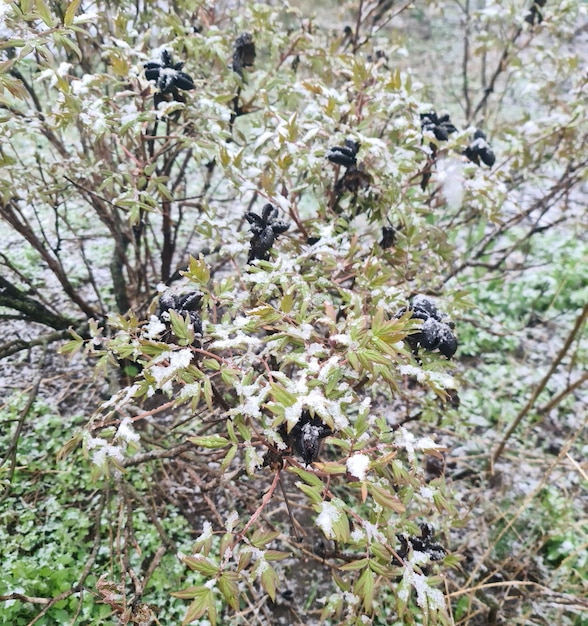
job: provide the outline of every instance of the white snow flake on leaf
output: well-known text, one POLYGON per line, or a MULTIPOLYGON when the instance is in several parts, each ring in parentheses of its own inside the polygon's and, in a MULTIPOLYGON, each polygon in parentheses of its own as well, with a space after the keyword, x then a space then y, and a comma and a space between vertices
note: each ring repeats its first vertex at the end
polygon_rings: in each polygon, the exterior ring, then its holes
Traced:
POLYGON ((93 449, 92 458, 95 465, 99 466, 103 466, 109 457, 121 462, 124 460, 123 451, 121 447, 109 444, 104 439, 89 437, 87 443, 88 448, 89 450, 93 449))
POLYGON ((454 209, 458 209, 462 206, 464 195, 464 186, 463 163, 453 158, 447 158, 438 160, 438 177, 442 187, 443 194, 450 208, 454 209))
POLYGON ((152 315, 148 323, 145 327, 145 337, 149 339, 155 339, 159 337, 166 329, 166 325, 156 316, 152 315))
POLYGON ((209 521, 205 521, 204 520, 202 533, 200 535, 196 540, 196 543, 200 542, 204 542, 208 540, 208 539, 212 537, 213 532, 211 523, 209 521))
POLYGON ((370 460, 368 456, 363 454, 355 454, 348 459, 346 464, 348 472, 353 476, 361 480, 365 479, 370 460))
POLYGON ((187 368, 190 364, 192 359, 192 351, 188 348, 177 351, 168 351, 164 352, 157 357, 153 359, 150 371, 156 382, 158 388, 164 390, 171 390, 171 379, 179 370, 187 368), (164 361, 168 361, 168 365, 157 365, 164 361))
POLYGON ((237 511, 232 511, 226 520, 225 525, 227 532, 232 532, 235 526, 239 519, 239 515, 238 515, 237 511))
POLYGON ((140 439, 140 435, 133 430, 133 423, 131 418, 127 417, 122 420, 118 428, 116 433, 115 438, 120 438, 127 442, 138 442, 140 439))
POLYGON ((341 511, 329 502, 324 502, 320 505, 321 509, 315 523, 322 529, 327 539, 334 539, 335 535, 333 529, 333 525, 338 521, 341 516, 341 511))
POLYGON ((399 598, 402 591, 404 597, 400 599, 406 600, 408 596, 408 587, 411 586, 415 589, 417 596, 417 603, 420 607, 434 612, 442 610, 445 605, 445 600, 442 592, 438 589, 431 587, 426 576, 413 570, 412 564, 408 563, 405 567, 401 588, 398 592, 399 598))

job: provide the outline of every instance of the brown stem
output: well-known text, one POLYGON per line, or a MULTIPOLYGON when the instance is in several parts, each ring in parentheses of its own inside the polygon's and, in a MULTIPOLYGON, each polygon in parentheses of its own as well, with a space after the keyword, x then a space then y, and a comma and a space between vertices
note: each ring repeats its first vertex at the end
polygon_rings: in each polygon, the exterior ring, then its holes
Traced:
POLYGON ((359 47, 359 33, 361 25, 362 20, 363 0, 360 0, 358 9, 356 22, 352 45, 352 51, 355 55, 359 47))
POLYGON ((70 337, 70 333, 69 330, 63 330, 38 337, 32 340, 27 341, 20 339, 10 341, 0 345, 0 359, 1 359, 21 351, 29 349, 36 346, 61 340, 70 337))
POLYGON ((0 276, 0 305, 22 313, 25 320, 38 323, 59 330, 64 330, 71 326, 77 324, 72 319, 54 313, 37 300, 30 297, 7 280, 0 276))
POLYGON ((572 393, 584 383, 588 380, 588 372, 587 372, 577 380, 573 383, 569 385, 559 393, 552 398, 548 403, 541 407, 537 409, 537 413, 541 415, 548 413, 556 406, 567 396, 572 393))
POLYGON ((532 408, 539 395, 543 390, 560 363, 568 351, 573 342, 580 331, 588 315, 588 302, 580 314, 577 318, 573 328, 561 349, 553 361, 549 369, 543 378, 534 390, 528 401, 515 418, 508 429, 492 456, 491 462, 491 466, 495 464, 501 455, 505 447, 507 442, 512 434, 532 408))
POLYGON ((504 49, 500 59, 489 82, 484 89, 484 94, 476 106, 472 116, 474 119, 479 112, 485 107, 490 96, 494 91, 497 79, 507 68, 507 61, 512 47, 522 32, 522 27, 519 27, 504 49))
POLYGON ((466 119, 470 119, 471 109, 471 102, 469 90, 469 82, 468 67, 469 57, 470 35, 470 1, 466 0, 465 7, 465 22, 464 45, 462 65, 463 93, 465 104, 465 109, 466 119))
POLYGON ((187 442, 189 443, 184 443, 169 449, 157 450, 153 450, 149 452, 135 455, 124 460, 122 464, 125 467, 129 467, 138 465, 155 460, 177 457, 190 450, 194 449, 194 444, 187 442))
POLYGON ((18 419, 16 429, 4 458, 0 459, 0 468, 8 460, 10 460, 10 466, 6 480, 6 486, 0 497, 0 504, 8 498, 12 481, 16 467, 17 452, 19 440, 24 426, 25 421, 36 399, 40 384, 43 378, 43 371, 47 349, 47 345, 45 345, 39 366, 41 370, 34 383, 25 406, 21 411, 18 419))
POLYGON ((259 517, 271 499, 279 481, 280 473, 279 471, 276 471, 272 484, 264 496, 262 502, 258 508, 253 514, 243 529, 238 536, 238 540, 242 539, 247 531, 255 522, 259 517))
POLYGON ((162 203, 162 229, 163 241, 161 253, 161 279, 163 282, 167 282, 171 273, 171 266, 173 254, 172 224, 171 213, 171 202, 166 201, 162 203))
POLYGON ((52 255, 44 244, 37 236, 32 226, 19 210, 14 199, 0 205, 0 214, 40 255, 48 265, 50 269, 62 285, 63 289, 68 296, 80 309, 89 318, 96 317, 96 311, 81 297, 78 294, 69 280, 66 272, 60 262, 52 255))
POLYGON ((467 260, 456 267, 445 277, 444 282, 448 281, 466 268, 471 266, 473 262, 484 256, 498 238, 512 227, 518 224, 538 210, 544 213, 573 187, 580 179, 588 160, 584 160, 576 165, 570 163, 560 177, 546 193, 532 204, 529 208, 500 224, 495 230, 488 234, 479 242, 478 249, 471 248, 465 251, 463 255, 467 260))

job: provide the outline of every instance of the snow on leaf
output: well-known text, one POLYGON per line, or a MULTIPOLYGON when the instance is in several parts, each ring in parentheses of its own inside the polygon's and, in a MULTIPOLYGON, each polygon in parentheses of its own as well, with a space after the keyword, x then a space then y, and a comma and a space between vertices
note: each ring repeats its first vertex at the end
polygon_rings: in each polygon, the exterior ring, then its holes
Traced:
POLYGON ((349 473, 360 480, 365 480, 366 474, 370 461, 369 456, 362 454, 355 454, 348 458, 346 465, 349 473))
POLYGON ((316 524, 322 529, 327 539, 334 539, 335 537, 333 526, 340 518, 342 513, 338 508, 329 502, 323 502, 320 506, 320 512, 316 520, 316 524))

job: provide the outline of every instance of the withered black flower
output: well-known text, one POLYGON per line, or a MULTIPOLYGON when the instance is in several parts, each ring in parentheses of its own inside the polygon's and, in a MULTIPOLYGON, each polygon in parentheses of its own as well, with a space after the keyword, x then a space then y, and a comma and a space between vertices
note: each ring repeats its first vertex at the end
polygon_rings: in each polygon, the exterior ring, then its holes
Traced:
POLYGON ((382 229, 382 238, 379 244, 381 248, 386 249, 391 247, 394 245, 396 238, 396 230, 394 227, 390 227, 384 226, 382 229))
POLYGON ((477 165, 480 165, 480 161, 491 168, 494 165, 496 158, 488 142, 485 134, 480 130, 476 130, 472 141, 463 153, 468 159, 477 165))
POLYGON ((255 44, 252 35, 249 33, 242 33, 235 41, 232 62, 232 70, 243 77, 243 68, 253 66, 256 56, 255 44))
POLYGON ((426 320, 431 317, 438 321, 441 321, 442 316, 434 302, 425 296, 418 294, 412 298, 410 307, 412 311, 412 317, 419 319, 426 320))
MULTIPOLYGON (((432 132, 438 141, 447 141, 450 134, 457 132, 457 128, 452 123, 448 114, 438 116, 436 112, 432 111, 431 112, 420 114, 421 124, 421 128, 423 132, 427 131, 432 132)), ((431 151, 429 158, 423 173, 423 177, 421 183, 421 190, 425 190, 431 177, 432 167, 435 161, 437 152, 437 146, 434 142, 430 142, 429 146, 431 151)))
MULTIPOLYGON (((361 189, 368 189, 373 182, 373 178, 370 173, 365 170, 363 164, 358 164, 357 159, 357 155, 361 146, 360 142, 355 141, 351 139, 346 139, 343 146, 336 146, 329 148, 326 157, 331 162, 346 168, 344 174, 337 181, 335 187, 335 192, 339 198, 346 191, 355 194, 361 189)), ((336 204, 333 208, 337 211, 336 204)))
MULTIPOLYGON (((431 561, 442 561, 447 555, 447 550, 440 544, 433 541, 435 532, 433 526, 428 523, 421 523, 419 526, 421 531, 420 536, 412 536, 405 533, 396 535, 401 547, 396 552, 399 558, 404 560, 408 557, 411 550, 427 554, 431 561)), ((401 565, 400 561, 394 556, 392 560, 394 565, 401 565)))
POLYGON ((310 412, 305 410, 302 414, 298 422, 292 429, 289 434, 294 451, 303 459, 306 465, 310 465, 318 456, 320 448, 320 443, 322 439, 332 434, 332 430, 323 423, 321 419, 315 416, 311 417, 310 412))
POLYGON ((269 258, 269 251, 273 245, 276 238, 281 234, 287 231, 290 226, 289 223, 283 220, 278 220, 278 209, 268 203, 263 207, 261 216, 249 211, 245 216, 250 225, 250 229, 253 234, 250 244, 250 248, 248 258, 248 263, 255 259, 266 260, 269 258))
POLYGON ((532 26, 536 23, 540 23, 543 21, 543 17, 542 13, 540 9, 544 7, 546 3, 546 0, 533 0, 529 12, 526 16, 524 20, 532 26))
MULTIPOLYGON (((416 353, 420 347, 428 351, 437 350, 449 359, 454 355, 459 345, 453 331, 453 323, 449 321, 447 317, 439 311, 436 305, 428 298, 419 294, 413 298, 408 308, 411 312, 411 318, 423 320, 423 324, 420 331, 407 337, 408 342, 416 353)), ((407 311, 405 307, 397 314, 398 318, 407 311)))
POLYGON ((368 189, 373 182, 373 178, 370 173, 365 171, 362 163, 357 167, 351 167, 347 168, 344 174, 337 182, 335 186, 335 190, 337 194, 341 194, 346 191, 356 194, 361 189, 368 189))
POLYGON ((431 317, 424 322, 422 327, 420 344, 425 350, 432 351, 438 349, 440 353, 449 358, 453 356, 457 349, 457 340, 453 334, 450 326, 444 322, 440 322, 431 317))
POLYGON ((432 132, 438 141, 447 141, 450 134, 457 132, 457 129, 450 120, 450 116, 446 114, 439 116, 433 111, 420 115, 421 123, 421 127, 423 131, 428 131, 432 132))
POLYGON ((167 50, 163 50, 161 56, 161 60, 154 60, 144 63, 145 75, 148 80, 154 81, 162 94, 177 94, 177 90, 190 90, 195 88, 194 80, 189 75, 182 71, 184 64, 183 62, 174 63, 171 53, 167 50))
POLYGON ((341 165, 347 168, 357 167, 357 159, 356 159, 361 143, 347 138, 344 146, 337 146, 330 148, 327 154, 327 159, 336 164, 341 165))
POLYGON ((170 291, 166 291, 160 296, 159 303, 159 319, 168 325, 170 318, 169 311, 173 311, 184 317, 187 313, 195 334, 202 335, 202 321, 198 311, 200 307, 202 297, 202 293, 197 291, 180 294, 170 291))

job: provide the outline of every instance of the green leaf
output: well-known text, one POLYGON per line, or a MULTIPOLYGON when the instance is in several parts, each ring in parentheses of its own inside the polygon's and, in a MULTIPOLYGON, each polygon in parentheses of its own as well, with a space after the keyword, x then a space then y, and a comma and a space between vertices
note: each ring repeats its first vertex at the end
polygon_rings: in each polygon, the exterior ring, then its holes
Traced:
POLYGON ((73 0, 69 5, 65 13, 64 18, 64 24, 67 28, 73 24, 76 13, 81 2, 81 0, 73 0))
POLYGON ((222 448, 230 444, 230 441, 224 437, 218 434, 213 435, 188 437, 188 441, 200 447, 212 449, 222 448))
POLYGON ((81 442, 83 437, 81 433, 79 433, 74 436, 65 444, 61 447, 56 456, 58 460, 62 460, 78 447, 81 442))
POLYGON ((282 317, 281 313, 277 312, 273 307, 267 304, 263 304, 253 309, 246 311, 246 315, 258 318, 267 324, 271 324, 281 319, 282 317))
POLYGON ((198 590, 202 588, 201 586, 191 586, 191 587, 175 592, 170 593, 172 596, 183 599, 191 599, 198 595, 198 590))
POLYGON ((345 474, 347 470, 345 465, 338 462, 328 462, 324 463, 316 462, 315 464, 318 470, 334 475, 340 475, 345 474))
POLYGON ((257 529, 253 534, 250 539, 251 544, 256 547, 260 549, 264 548, 270 543, 278 537, 282 533, 279 531, 270 531, 261 529, 257 529))
POLYGON ((202 389, 205 401, 208 407, 211 411, 214 410, 214 395, 212 387, 212 383, 208 377, 206 377, 203 384, 202 389))
POLYGON ((364 368, 362 366, 356 353, 352 351, 348 351, 350 352, 347 352, 347 359, 352 368, 360 373, 364 368))
POLYGON ((370 569, 378 575, 383 576, 391 576, 391 570, 387 566, 377 562, 375 559, 371 559, 369 563, 370 569))
POLYGON ((394 511, 398 513, 403 513, 406 509, 404 505, 397 496, 378 485, 372 483, 368 483, 368 489, 375 501, 383 507, 394 511))
POLYGON ((221 464, 221 469, 223 472, 229 467, 235 456, 238 450, 238 446, 234 444, 230 448, 226 454, 221 464))
POLYGON ((270 382, 270 386, 273 398, 279 403, 286 407, 289 407, 295 404, 296 400, 296 396, 288 392, 283 386, 278 384, 274 382, 270 382))
POLYGON ((334 535, 336 540, 342 543, 347 543, 350 538, 350 529, 349 522, 348 518, 346 514, 343 510, 342 506, 339 506, 340 515, 338 519, 334 521, 332 526, 334 535))
POLYGON ((320 504, 323 500, 319 489, 315 487, 311 487, 300 482, 296 482, 296 486, 308 496, 311 500, 313 504, 320 504))
POLYGON ((180 345, 190 345, 194 340, 195 335, 188 313, 183 316, 177 312, 170 309, 168 312, 170 319, 170 323, 172 327, 172 330, 179 340, 180 345))
POLYGON ((183 272, 183 275, 189 279, 203 286, 207 286, 210 279, 210 270, 208 266, 201 255, 197 259, 191 256, 190 255, 188 272, 183 272))
POLYGON ((374 592, 374 575, 370 568, 366 567, 354 587, 354 592, 361 598, 366 611, 371 612, 373 606, 374 592))
POLYGON ((390 562, 391 557, 391 553, 386 547, 386 546, 380 543, 376 542, 372 542, 371 547, 371 551, 375 557, 376 557, 381 561, 386 563, 390 562))
POLYGON ((350 562, 343 565, 338 568, 343 571, 355 571, 365 568, 369 563, 369 558, 362 558, 362 559, 355 561, 350 562))
POLYGON ((229 438, 234 444, 238 444, 238 439, 237 439, 233 423, 233 421, 229 419, 225 421, 227 432, 229 438))
POLYGON ((197 571, 210 578, 214 577, 219 572, 219 566, 213 563, 206 557, 199 555, 182 556, 182 560, 191 570, 197 571))
MULTIPOLYGON (((201 617, 208 611, 210 620, 213 624, 216 624, 216 612, 214 606, 214 599, 212 590, 205 586, 193 587, 192 589, 194 600, 190 606, 182 623, 183 626, 188 624, 201 617), (214 621, 211 617, 211 611, 213 611, 214 621)), ((175 596, 176 592, 171 594, 175 596)))
POLYGON ((284 313, 288 314, 291 312, 294 302, 294 296, 293 292, 289 292, 283 296, 280 304, 280 308, 284 313))
POLYGON ((218 580, 218 584, 219 590, 231 608, 235 610, 239 610, 239 588, 238 584, 240 579, 239 575, 235 572, 225 571, 218 580))
POLYGON ((36 8, 39 16, 47 27, 51 28, 54 26, 55 18, 52 13, 45 1, 46 0, 36 0, 36 8))
POLYGON ((270 549, 265 551, 264 556, 267 561, 279 561, 283 560, 292 556, 292 553, 270 549))
POLYGON ((53 38, 55 42, 60 44, 74 52, 80 60, 82 58, 82 54, 80 49, 77 44, 70 37, 57 34, 54 34, 53 38))
POLYGON ((263 588, 269 595, 273 602, 275 602, 276 590, 276 586, 279 581, 276 571, 270 565, 265 562, 263 566, 263 571, 260 578, 261 584, 263 588))
POLYGON ((72 356, 74 355, 82 349, 84 345, 84 340, 80 337, 79 339, 70 340, 61 346, 59 350, 60 354, 68 354, 72 356))
POLYGON ((309 485, 322 489, 324 485, 323 481, 315 474, 301 468, 292 466, 287 470, 296 474, 309 485))

